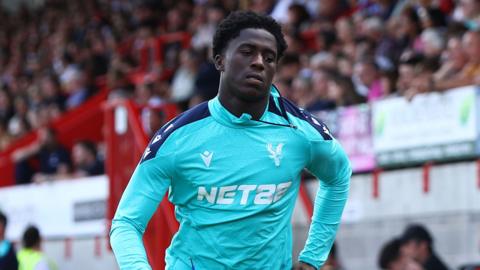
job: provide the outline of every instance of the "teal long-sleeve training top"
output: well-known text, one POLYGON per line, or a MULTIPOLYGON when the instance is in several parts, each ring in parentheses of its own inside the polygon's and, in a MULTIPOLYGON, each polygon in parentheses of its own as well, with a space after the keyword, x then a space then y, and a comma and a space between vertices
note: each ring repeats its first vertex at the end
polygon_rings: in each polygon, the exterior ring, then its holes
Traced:
POLYGON ((333 138, 325 125, 307 112, 297 107, 279 95, 277 90, 272 86, 268 105, 259 122, 254 120, 247 114, 236 117, 223 107, 218 97, 192 108, 166 124, 153 137, 140 160, 122 197, 112 223, 110 241, 120 269, 150 269, 142 240, 142 236, 151 217, 168 190, 168 198, 175 206, 175 214, 180 226, 166 252, 166 269, 250 269, 292 269, 292 239, 291 218, 299 188, 302 169, 306 168, 320 180, 320 187, 315 199, 313 216, 306 244, 298 259, 319 268, 325 262, 334 239, 348 195, 351 167, 348 158, 339 143, 333 138))

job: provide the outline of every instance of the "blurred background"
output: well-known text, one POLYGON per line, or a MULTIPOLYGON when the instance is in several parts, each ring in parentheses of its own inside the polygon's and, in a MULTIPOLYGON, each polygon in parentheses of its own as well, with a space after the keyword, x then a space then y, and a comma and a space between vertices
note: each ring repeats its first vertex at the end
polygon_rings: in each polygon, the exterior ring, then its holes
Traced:
MULTIPOLYGON (((242 9, 270 15, 282 24, 289 49, 280 61, 274 82, 284 96, 313 113, 326 123, 347 151, 354 168, 350 195, 336 241, 335 250, 324 269, 444 269, 428 261, 438 257, 449 269, 480 270, 480 94, 480 0, 298 0, 93 0, 71 1, 49 0, 0 0, 0 210, 5 218, 0 215, 0 269, 5 269, 13 246, 19 255, 30 248, 47 258, 51 269, 118 269, 108 242, 109 225, 119 199, 152 133, 179 113, 216 95, 219 75, 211 61, 211 43, 217 24, 232 11, 242 9)), ((163 202, 150 224, 144 239, 153 269, 163 269, 163 253, 178 225, 172 213, 172 206, 163 202)), ((304 245, 317 184, 306 172, 293 218, 295 257, 304 245)))

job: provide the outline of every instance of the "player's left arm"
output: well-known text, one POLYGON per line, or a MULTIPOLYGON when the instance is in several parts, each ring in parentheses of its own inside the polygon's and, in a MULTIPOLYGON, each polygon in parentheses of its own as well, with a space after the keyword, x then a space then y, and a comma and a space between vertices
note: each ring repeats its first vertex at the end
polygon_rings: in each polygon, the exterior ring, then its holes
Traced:
POLYGON ((327 258, 334 241, 338 227, 348 195, 350 179, 352 172, 351 166, 347 156, 340 144, 328 132, 317 139, 310 141, 311 145, 311 159, 307 169, 317 177, 320 181, 319 189, 316 195, 314 206, 314 211, 308 237, 304 248, 300 254, 299 261, 306 263, 313 266, 318 269, 323 265, 327 258))

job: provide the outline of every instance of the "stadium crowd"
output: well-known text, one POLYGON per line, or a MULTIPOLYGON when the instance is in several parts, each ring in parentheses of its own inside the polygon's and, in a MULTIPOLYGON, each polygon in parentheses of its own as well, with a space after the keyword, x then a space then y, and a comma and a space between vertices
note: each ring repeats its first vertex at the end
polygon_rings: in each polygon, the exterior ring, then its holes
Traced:
POLYGON ((357 1, 313 0, 177 0, 156 1, 98 0, 74 1, 46 0, 44 4, 34 10, 23 6, 15 12, 0 11, 2 22, 0 26, 0 151, 7 148, 12 141, 23 136, 30 131, 46 126, 65 112, 76 108, 106 85, 112 97, 129 97, 145 108, 144 113, 146 133, 156 129, 147 118, 157 116, 162 104, 174 102, 183 110, 216 95, 219 75, 210 60, 210 44, 217 23, 232 10, 247 9, 270 15, 282 23, 289 47, 286 54, 280 61, 279 69, 274 82, 285 96, 310 111, 330 110, 338 107, 373 101, 393 96, 404 96, 409 99, 419 93, 444 90, 480 82, 480 1, 476 0, 361 0, 357 1), (180 32, 192 37, 188 46, 181 46, 179 41, 166 44, 159 53, 152 49, 159 36, 180 32))
MULTIPOLYGON (((99 173, 103 171, 96 158, 95 147, 89 142, 77 142, 71 155, 54 141, 54 132, 48 128, 49 123, 68 111, 78 107, 106 85, 110 92, 110 98, 126 97, 134 100, 145 109, 142 114, 146 132, 151 132, 161 125, 162 119, 155 122, 150 118, 158 116, 163 104, 175 102, 182 111, 215 96, 218 86, 219 75, 211 61, 211 42, 217 23, 233 10, 246 9, 270 15, 282 23, 288 46, 287 54, 281 59, 275 82, 282 94, 308 110, 317 111, 379 100, 393 96, 403 96, 409 100, 419 93, 444 90, 480 83, 480 0, 474 0, 277 0, 166 0, 162 1, 96 0, 70 1, 46 0, 44 5, 32 10, 24 6, 14 12, 5 11, 0 4, 0 145, 0 151, 5 149, 15 140, 34 130, 41 130, 45 133, 43 141, 17 152, 14 156, 19 172, 30 174, 19 178, 41 182, 49 175, 73 177, 99 173), (25 168, 24 158, 39 153, 58 155, 57 163, 44 165, 46 170, 34 172, 25 168), (150 45, 161 35, 183 32, 191 38, 187 47, 175 41, 165 45, 159 57, 150 45), (145 47, 149 61, 144 61, 145 47), (74 161, 69 170, 65 165, 70 163, 74 161)), ((397 259, 399 242, 392 241, 384 252, 381 266, 386 268, 389 262, 397 259)))

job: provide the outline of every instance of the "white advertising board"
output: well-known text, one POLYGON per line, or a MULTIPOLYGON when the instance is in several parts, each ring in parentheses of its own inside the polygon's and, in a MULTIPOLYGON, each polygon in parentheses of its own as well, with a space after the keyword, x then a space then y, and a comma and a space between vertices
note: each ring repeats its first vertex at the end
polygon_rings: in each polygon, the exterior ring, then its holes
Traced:
POLYGON ((46 238, 67 237, 79 237, 105 234, 106 222, 105 216, 108 193, 108 180, 107 175, 71 180, 62 180, 48 183, 24 185, 4 188, 0 188, 0 210, 8 216, 7 239, 20 240, 25 229, 30 224, 35 225, 40 229, 42 236, 46 238))

